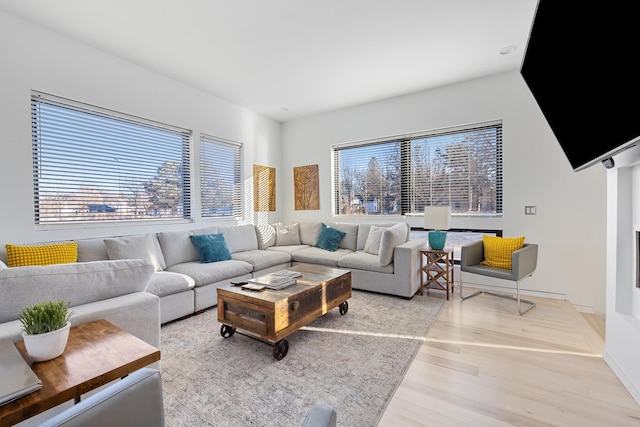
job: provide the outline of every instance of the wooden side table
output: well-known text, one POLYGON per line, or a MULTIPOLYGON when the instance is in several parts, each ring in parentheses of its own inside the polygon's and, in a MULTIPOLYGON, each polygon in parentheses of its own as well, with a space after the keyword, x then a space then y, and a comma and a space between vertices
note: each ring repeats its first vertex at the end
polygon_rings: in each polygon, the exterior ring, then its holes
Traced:
POLYGON ((426 249, 420 250, 420 294, 423 295, 425 289, 436 289, 445 290, 446 294, 446 299, 449 300, 449 287, 453 292, 454 274, 454 268, 453 249, 445 248, 441 250, 426 249))
POLYGON ((66 348, 61 356, 46 362, 33 362, 26 351, 23 341, 14 344, 42 382, 42 389, 0 406, 0 427, 11 426, 69 400, 79 402, 82 394, 125 376, 141 368, 160 360, 160 350, 145 342, 105 320, 98 320, 71 327, 66 348))

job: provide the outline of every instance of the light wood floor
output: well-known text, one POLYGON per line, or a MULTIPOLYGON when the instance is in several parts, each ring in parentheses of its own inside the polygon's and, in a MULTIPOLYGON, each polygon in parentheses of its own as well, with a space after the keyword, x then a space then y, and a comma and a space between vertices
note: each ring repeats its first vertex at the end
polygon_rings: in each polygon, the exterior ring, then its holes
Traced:
MULTIPOLYGON (((521 317, 517 313, 515 302, 487 295, 481 295, 463 301, 454 293, 444 307, 382 417, 377 427, 400 426, 572 426, 640 426, 640 408, 601 357, 604 346, 604 321, 597 316, 580 314, 569 302, 534 297, 538 305, 521 317)), ((429 291, 432 298, 445 298, 441 291, 429 291)))

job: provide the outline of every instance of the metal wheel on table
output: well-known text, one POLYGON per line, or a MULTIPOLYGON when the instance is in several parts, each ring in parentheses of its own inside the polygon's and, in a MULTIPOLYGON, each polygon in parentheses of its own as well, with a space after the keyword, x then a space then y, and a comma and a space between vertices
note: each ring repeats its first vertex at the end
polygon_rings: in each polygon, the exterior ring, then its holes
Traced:
POLYGON ((339 311, 341 315, 345 315, 348 311, 348 303, 346 300, 339 305, 339 311))
POLYGON ((281 340, 276 342, 273 347, 273 357, 277 360, 281 360, 287 355, 288 351, 288 342, 285 338, 281 340))
POLYGON ((221 327, 220 332, 221 336, 225 338, 228 338, 234 335, 236 328, 234 328, 225 324, 224 323, 221 327))

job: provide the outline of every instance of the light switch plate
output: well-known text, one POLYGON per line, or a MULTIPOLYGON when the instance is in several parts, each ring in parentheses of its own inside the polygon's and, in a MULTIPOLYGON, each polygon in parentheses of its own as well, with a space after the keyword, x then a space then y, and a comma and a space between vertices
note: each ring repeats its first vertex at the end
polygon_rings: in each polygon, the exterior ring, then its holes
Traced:
POLYGON ((536 215, 536 206, 525 206, 525 215, 536 215))

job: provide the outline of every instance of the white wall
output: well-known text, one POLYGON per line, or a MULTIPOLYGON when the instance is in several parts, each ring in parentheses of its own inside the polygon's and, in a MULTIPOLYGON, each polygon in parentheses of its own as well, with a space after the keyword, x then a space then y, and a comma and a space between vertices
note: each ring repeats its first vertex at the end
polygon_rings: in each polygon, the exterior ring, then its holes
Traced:
MULTIPOLYGON (((143 68, 0 12, 0 94, 0 201, 0 242, 20 243, 145 232, 149 226, 129 226, 41 231, 34 228, 31 146, 30 93, 31 89, 193 130, 194 150, 198 152, 199 132, 243 143, 245 156, 245 178, 250 184, 254 162, 280 169, 281 124, 143 68)), ((152 231, 194 227, 193 222, 175 225, 154 225, 152 231)), ((192 209, 196 222, 203 222, 199 215, 199 191, 194 191, 192 209)), ((245 220, 252 222, 252 191, 248 185, 246 209, 249 213, 245 220)), ((192 168, 197 183, 198 173, 195 158, 192 168)))
POLYGON ((637 250, 635 232, 640 230, 640 147, 635 147, 624 152, 615 158, 616 167, 607 172, 607 203, 608 207, 607 230, 606 321, 606 337, 604 359, 640 405, 640 291, 636 286, 636 260, 639 255, 637 250))
MULTIPOLYGON (((502 229, 505 236, 526 235, 526 241, 540 244, 537 273, 522 282, 523 293, 567 298, 581 311, 605 314, 605 271, 606 171, 601 165, 579 172, 573 172, 557 141, 519 73, 511 72, 454 85, 283 123, 283 171, 291 175, 294 166, 318 164, 320 179, 320 211, 294 211, 293 184, 289 179, 284 184, 284 218, 288 220, 331 220, 331 144, 369 139, 499 119, 503 119, 504 189, 504 213, 501 219, 452 218, 452 228, 477 228, 502 229), (524 205, 537 205, 537 216, 524 216, 524 205)), ((421 218, 408 219, 415 227, 421 227, 421 218)))

